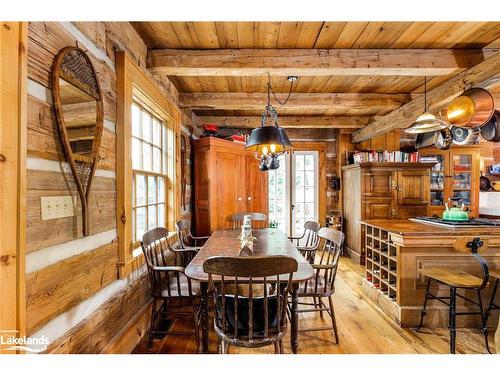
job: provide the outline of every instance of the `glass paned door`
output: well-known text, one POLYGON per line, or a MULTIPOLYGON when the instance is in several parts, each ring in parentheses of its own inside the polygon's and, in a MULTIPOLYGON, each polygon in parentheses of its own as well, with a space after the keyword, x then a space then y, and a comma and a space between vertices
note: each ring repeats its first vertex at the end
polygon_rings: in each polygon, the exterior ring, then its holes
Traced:
POLYGON ((445 163, 443 155, 430 155, 436 157, 437 162, 431 171, 431 179, 430 184, 431 194, 430 206, 443 206, 445 203, 445 163))
POLYGON ((453 191, 452 196, 461 199, 459 203, 463 203, 467 206, 471 205, 472 175, 472 155, 468 154, 455 154, 453 157, 453 191))
POLYGON ((285 233, 289 233, 289 221, 290 223, 289 214, 289 176, 288 159, 287 155, 282 155, 279 157, 280 163, 279 169, 268 171, 269 175, 268 177, 269 189, 268 198, 269 196, 269 225, 280 229, 285 233))
POLYGON ((292 174, 293 188, 291 192, 291 231, 293 236, 302 235, 304 224, 307 220, 318 220, 318 153, 315 151, 297 151, 293 153, 291 162, 292 168, 292 174))

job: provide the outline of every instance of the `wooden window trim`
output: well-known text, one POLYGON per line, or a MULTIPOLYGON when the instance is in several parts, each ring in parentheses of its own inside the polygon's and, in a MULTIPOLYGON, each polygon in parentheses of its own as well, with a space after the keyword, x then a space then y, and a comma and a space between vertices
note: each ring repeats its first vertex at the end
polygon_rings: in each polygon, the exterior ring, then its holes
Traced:
MULTIPOLYGON (((172 125, 167 127, 173 132, 167 136, 174 137, 175 156, 170 167, 173 172, 171 178, 167 180, 165 187, 167 194, 166 209, 167 213, 166 224, 168 229, 173 231, 175 221, 180 215, 181 200, 179 183, 180 179, 180 116, 178 108, 159 88, 157 82, 140 67, 123 51, 116 51, 117 88, 117 169, 116 173, 117 193, 117 209, 118 257, 117 265, 119 278, 123 278, 144 264, 143 254, 133 257, 132 230, 131 224, 132 218, 132 177, 133 173, 131 159, 131 110, 134 97, 138 99, 149 107, 157 116, 170 122, 172 125)), ((171 234, 170 239, 175 240, 175 234, 171 234)))

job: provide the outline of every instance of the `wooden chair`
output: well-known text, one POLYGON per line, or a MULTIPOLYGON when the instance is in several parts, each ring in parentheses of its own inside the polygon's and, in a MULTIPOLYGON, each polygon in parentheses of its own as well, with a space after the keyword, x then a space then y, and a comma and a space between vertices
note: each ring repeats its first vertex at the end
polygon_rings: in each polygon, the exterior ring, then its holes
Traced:
POLYGON ((282 340, 287 328, 286 309, 288 295, 291 290, 291 282, 293 273, 297 270, 298 265, 296 260, 290 257, 282 256, 230 257, 209 257, 203 264, 204 271, 209 274, 209 284, 214 296, 215 313, 214 324, 215 330, 220 342, 219 351, 226 354, 229 345, 250 348, 261 347, 274 344, 276 354, 283 353, 282 340), (280 275, 288 274, 288 278, 280 279, 280 275), (246 286, 246 292, 239 292, 246 286))
POLYGON ((200 248, 202 247, 209 238, 209 236, 199 237, 192 235, 191 230, 191 222, 186 219, 182 219, 176 222, 176 227, 180 249, 187 250, 193 250, 188 252, 182 251, 176 253, 176 264, 177 264, 183 267, 186 267, 200 248))
MULTIPOLYGON (((489 348, 487 336, 488 334, 487 326, 487 322, 492 310, 496 310, 500 309, 500 306, 496 305, 495 300, 498 288, 498 286, 500 282, 500 270, 489 270, 489 275, 495 279, 495 284, 494 284, 491 296, 490 301, 486 310, 484 322, 484 327, 486 338, 486 343, 488 352, 491 353, 490 349, 489 348)), ((497 353, 499 353, 498 349, 497 348, 497 353)))
POLYGON ((238 213, 233 215, 232 214, 231 219, 233 223, 233 229, 239 229, 243 223, 243 219, 245 215, 251 215, 251 219, 253 223, 253 221, 261 222, 259 226, 259 228, 264 226, 262 222, 266 222, 267 220, 267 215, 262 213, 238 213))
POLYGON ((334 285, 340 257, 344 241, 344 233, 330 228, 320 228, 317 234, 321 243, 317 252, 315 262, 311 265, 315 271, 314 276, 301 284, 298 291, 299 305, 308 306, 308 308, 298 309, 298 313, 302 313, 319 312, 321 317, 323 316, 323 311, 327 311, 331 319, 331 326, 303 329, 299 329, 298 332, 307 332, 314 331, 333 330, 337 345, 339 343, 339 339, 332 297, 335 291, 334 285), (329 306, 327 307, 323 302, 323 298, 328 298, 329 306), (306 300, 312 297, 313 303, 306 300))
POLYGON ((470 252, 473 257, 479 262, 482 272, 482 278, 477 277, 461 270, 440 268, 423 269, 420 271, 422 275, 428 278, 424 303, 419 324, 417 330, 421 328, 426 314, 426 308, 428 300, 436 299, 449 307, 450 353, 454 354, 456 345, 456 315, 480 315, 482 323, 481 329, 484 334, 487 348, 489 351, 487 332, 485 328, 485 315, 483 309, 481 295, 481 290, 488 284, 489 272, 486 261, 479 254, 479 249, 485 250, 488 246, 486 241, 483 241, 479 238, 455 240, 454 249, 460 252, 470 252), (449 297, 441 297, 434 295, 429 292, 431 280, 450 287, 449 297), (459 297, 478 307, 478 311, 456 313, 456 298, 459 297), (477 302, 457 293, 457 289, 469 290, 473 290, 477 291, 477 302))
POLYGON ((288 237, 297 247, 300 253, 312 264, 314 263, 315 254, 317 249, 319 245, 319 241, 318 232, 322 226, 318 222, 314 221, 306 221, 304 224, 304 231, 302 235, 294 237, 292 236, 288 237))
MULTIPOLYGON (((150 292, 153 299, 148 345, 151 349, 154 335, 159 333, 175 335, 184 334, 195 334, 197 346, 199 342, 199 334, 198 330, 200 319, 198 298, 199 286, 192 284, 190 279, 185 275, 183 267, 168 265, 167 260, 168 252, 173 251, 167 239, 168 231, 164 228, 155 228, 145 233, 141 242, 142 250, 146 261, 150 285, 150 292), (192 316, 195 326, 194 332, 181 332, 161 331, 155 330, 159 317, 167 318, 169 316, 187 316, 192 316), (158 302, 162 302, 159 307, 158 302)), ((177 249, 178 252, 187 252, 192 250, 177 249)))

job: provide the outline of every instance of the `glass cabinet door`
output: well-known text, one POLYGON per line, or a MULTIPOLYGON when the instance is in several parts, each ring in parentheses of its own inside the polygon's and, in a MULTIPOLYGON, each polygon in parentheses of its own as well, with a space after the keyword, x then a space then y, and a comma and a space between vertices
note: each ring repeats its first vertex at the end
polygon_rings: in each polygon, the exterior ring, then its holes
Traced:
POLYGON ((430 188, 431 192, 430 197, 430 206, 443 206, 445 202, 445 159, 443 155, 437 155, 428 155, 436 158, 437 162, 435 166, 431 169, 430 188))
POLYGON ((457 153, 453 155, 452 164, 452 177, 453 179, 452 192, 451 196, 455 198, 460 198, 459 204, 463 203, 467 206, 471 205, 473 173, 473 155, 457 153))

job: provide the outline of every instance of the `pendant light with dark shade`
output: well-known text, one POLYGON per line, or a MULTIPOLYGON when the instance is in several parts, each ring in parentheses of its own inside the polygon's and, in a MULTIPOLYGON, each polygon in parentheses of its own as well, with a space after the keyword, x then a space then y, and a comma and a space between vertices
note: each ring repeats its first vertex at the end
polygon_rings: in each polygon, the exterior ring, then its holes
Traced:
POLYGON ((428 111, 427 104, 427 97, 426 76, 424 79, 424 111, 409 128, 404 129, 405 133, 414 134, 430 132, 441 130, 446 128, 450 125, 448 123, 440 119, 436 118, 433 114, 428 111))
POLYGON ((259 170, 264 171, 271 170, 279 168, 279 162, 278 157, 284 153, 293 149, 290 141, 284 128, 279 127, 278 120, 278 115, 276 109, 271 105, 270 100, 271 93, 279 104, 284 105, 290 98, 293 88, 293 83, 298 79, 294 75, 287 78, 290 83, 290 91, 286 100, 282 102, 278 100, 271 86, 270 77, 268 78, 267 95, 267 103, 261 118, 261 126, 252 131, 245 147, 247 150, 256 151, 260 160, 259 170), (271 120, 271 124, 267 125, 269 120, 271 120))

